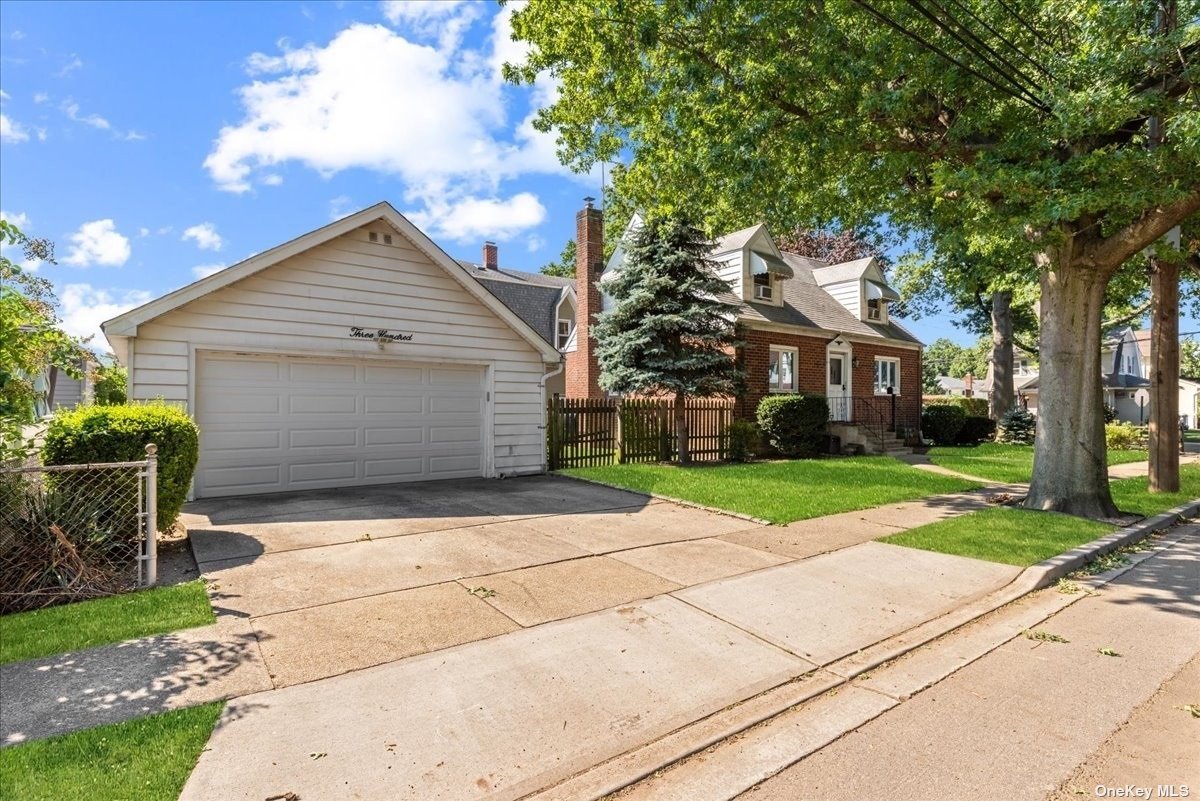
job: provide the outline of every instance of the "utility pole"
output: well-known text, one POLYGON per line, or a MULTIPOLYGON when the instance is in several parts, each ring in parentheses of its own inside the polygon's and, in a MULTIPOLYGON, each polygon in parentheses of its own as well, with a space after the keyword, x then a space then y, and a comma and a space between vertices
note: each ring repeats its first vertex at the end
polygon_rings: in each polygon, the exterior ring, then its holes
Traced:
MULTIPOLYGON (((1179 463, 1180 437, 1178 400, 1179 388, 1179 263, 1173 259, 1160 259, 1153 251, 1150 256, 1151 320, 1151 374, 1149 440, 1149 492, 1178 492, 1180 488, 1179 463)), ((1156 35, 1163 36, 1174 28, 1177 15, 1176 0, 1159 0, 1155 28, 1156 35)), ((1161 144, 1163 136, 1162 121, 1156 113, 1149 120, 1149 146, 1152 150, 1161 144)))

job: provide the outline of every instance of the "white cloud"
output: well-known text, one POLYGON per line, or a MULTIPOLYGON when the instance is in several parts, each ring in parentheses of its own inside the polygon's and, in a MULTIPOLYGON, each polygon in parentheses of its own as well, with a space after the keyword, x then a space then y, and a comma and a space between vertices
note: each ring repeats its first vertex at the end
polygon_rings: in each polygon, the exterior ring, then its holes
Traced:
POLYGON ((129 259, 131 252, 129 240, 117 231, 113 219, 102 219, 83 223, 75 233, 70 236, 71 250, 63 261, 70 266, 87 267, 94 265, 121 266, 129 259))
POLYGON ((268 186, 278 186, 283 184, 284 180, 281 175, 274 173, 270 173, 263 176, 261 180, 261 183, 268 186))
POLYGON ((10 35, 10 39, 15 40, 13 41, 21 40, 26 38, 26 34, 22 31, 18 29, 13 31, 10 35))
POLYGON ((541 224, 546 219, 546 209, 534 194, 523 192, 506 199, 468 197, 452 203, 432 201, 426 211, 416 211, 408 214, 414 223, 431 234, 463 242, 489 238, 502 241, 510 239, 520 232, 541 224))
POLYGON ((542 249, 545 245, 545 241, 542 237, 535 235, 528 237, 526 242, 527 250, 532 253, 542 249))
POLYGON ((34 94, 33 98, 34 104, 43 104, 49 101, 49 95, 44 92, 39 92, 34 94))
POLYGON ((214 224, 210 222, 204 222, 185 229, 181 238, 184 241, 192 240, 201 250, 220 250, 224 242, 218 233, 214 224))
POLYGON ((82 68, 84 64, 77 54, 72 54, 69 60, 58 73, 58 77, 67 77, 72 73, 82 68))
MULTIPOLYGON (((520 60, 521 46, 510 41, 510 7, 503 8, 493 24, 493 33, 478 48, 460 47, 452 51, 414 41, 411 28, 479 12, 480 5, 438 4, 387 6, 385 11, 405 28, 401 33, 381 25, 353 24, 325 44, 293 48, 283 42, 277 55, 255 53, 247 61, 247 71, 256 78, 238 91, 244 111, 242 120, 221 129, 203 165, 221 190, 239 193, 276 181, 278 165, 296 161, 328 178, 346 169, 368 169, 401 179, 405 201, 431 220, 446 219, 447 230, 463 230, 455 214, 500 204, 523 213, 521 220, 532 219, 528 200, 502 199, 501 183, 531 173, 572 175, 557 162, 553 137, 532 129, 532 115, 515 122, 506 117, 514 93, 525 92, 503 85, 498 66, 503 60, 520 60)), ((530 93, 535 101, 556 91, 551 83, 541 81, 530 93)), ((506 221, 503 229, 511 236, 515 228, 506 221)))
POLYGON ((60 294, 62 327, 68 334, 82 337, 93 336, 92 347, 102 347, 106 341, 100 329, 101 323, 147 302, 154 296, 149 292, 138 290, 127 290, 123 291, 98 289, 89 284, 66 284, 60 294))
POLYGON ((10 223, 23 231, 27 231, 30 225, 30 219, 26 213, 11 213, 0 209, 0 220, 10 223))
POLYGON ((0 90, 0 101, 6 101, 11 99, 11 97, 8 93, 1 89, 0 90))
POLYGON ((62 110, 72 121, 87 125, 102 130, 111 130, 111 125, 108 120, 94 113, 84 116, 80 114, 80 107, 78 103, 72 100, 66 100, 62 105, 62 110))
POLYGON ((329 205, 330 220, 335 221, 345 217, 357 210, 352 199, 346 195, 340 195, 331 199, 329 205))
POLYGON ((23 126, 3 113, 0 113, 0 141, 12 143, 17 143, 28 141, 29 135, 23 126))
MULTIPOLYGON (((16 262, 24 270, 31 273, 37 272, 43 262, 39 259, 33 258, 25 258, 18 245, 10 244, 0 241, 0 254, 6 251, 10 253, 9 258, 16 262)), ((30 218, 24 213, 14 213, 0 210, 0 219, 13 225, 28 235, 32 226, 30 218)))
POLYGON ((147 237, 151 232, 149 228, 144 227, 140 227, 138 231, 138 237, 143 238, 147 237))
POLYGON ((214 274, 226 268, 227 264, 222 263, 216 264, 199 265, 192 268, 192 275, 198 280, 214 274))

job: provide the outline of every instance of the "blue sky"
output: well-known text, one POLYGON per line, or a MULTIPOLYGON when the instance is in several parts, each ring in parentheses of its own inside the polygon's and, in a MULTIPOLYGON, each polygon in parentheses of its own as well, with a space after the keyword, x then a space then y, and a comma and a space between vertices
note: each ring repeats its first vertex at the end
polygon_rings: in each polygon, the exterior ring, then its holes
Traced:
MULTIPOLYGON (((5 0, 0 15, 0 209, 29 233, 56 242, 58 264, 37 266, 59 289, 65 328, 77 335, 96 333, 101 320, 380 200, 389 200, 455 257, 478 260, 483 239, 499 241, 501 266, 533 270, 555 257, 574 232, 574 217, 584 195, 599 195, 599 175, 573 175, 556 162, 553 139, 531 129, 530 114, 554 95, 550 82, 519 88, 503 84, 498 65, 520 58, 520 46, 509 40, 509 10, 474 2, 65 3, 5 0)), ((908 323, 927 343, 941 335, 970 341, 945 316, 908 323)))

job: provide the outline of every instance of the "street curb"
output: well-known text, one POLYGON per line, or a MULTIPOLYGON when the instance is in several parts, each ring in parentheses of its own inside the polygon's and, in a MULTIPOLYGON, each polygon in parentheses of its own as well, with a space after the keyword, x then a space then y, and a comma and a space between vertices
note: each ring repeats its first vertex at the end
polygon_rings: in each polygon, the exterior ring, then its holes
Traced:
POLYGON ((596 801, 631 786, 668 767, 800 705, 825 692, 848 685, 853 679, 910 653, 1033 592, 1046 587, 1098 557, 1200 514, 1200 498, 1144 520, 1029 567, 1006 585, 955 610, 825 665, 807 675, 831 674, 839 680, 819 692, 790 697, 782 689, 796 682, 796 678, 685 726, 657 740, 646 743, 556 784, 522 797, 528 801, 571 799, 596 801))
POLYGON ((1098 557, 1145 538, 1155 532, 1172 526, 1184 520, 1196 517, 1200 510, 1200 499, 1196 499, 1161 514, 1145 519, 1057 556, 1043 561, 1026 569, 1014 582, 1029 587, 1028 592, 1046 587, 1098 557))

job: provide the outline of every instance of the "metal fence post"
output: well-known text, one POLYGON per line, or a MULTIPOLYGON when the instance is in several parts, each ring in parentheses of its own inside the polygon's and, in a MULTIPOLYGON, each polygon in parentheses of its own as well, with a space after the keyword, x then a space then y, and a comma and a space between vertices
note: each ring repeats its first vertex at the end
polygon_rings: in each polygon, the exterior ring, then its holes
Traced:
POLYGON ((145 445, 146 460, 146 586, 155 586, 157 579, 157 446, 153 443, 145 445))

